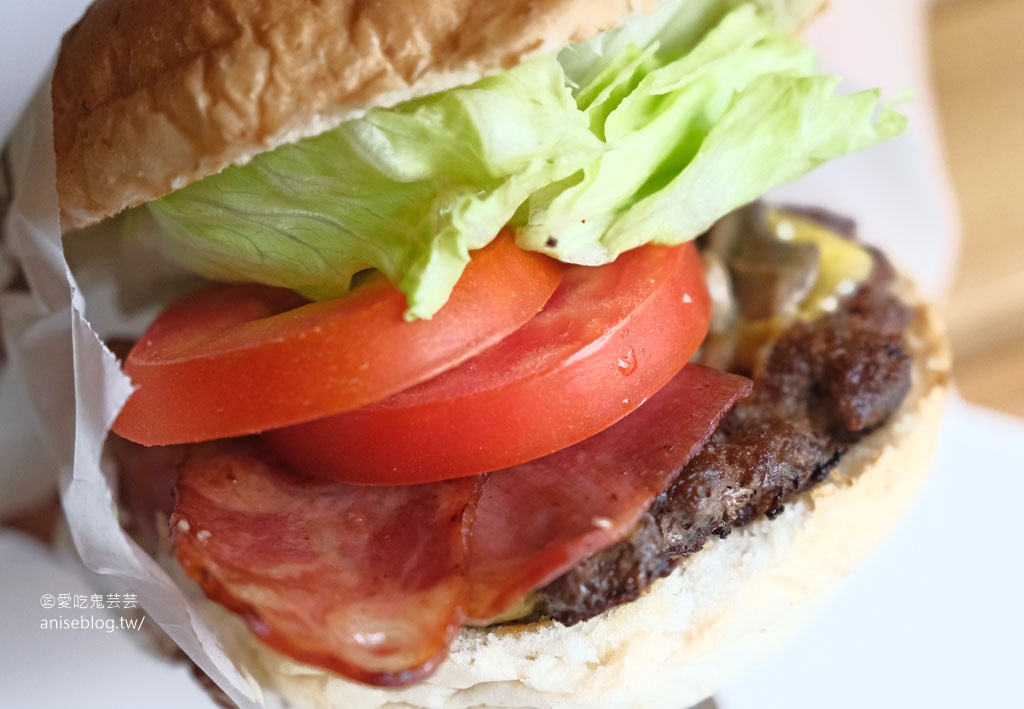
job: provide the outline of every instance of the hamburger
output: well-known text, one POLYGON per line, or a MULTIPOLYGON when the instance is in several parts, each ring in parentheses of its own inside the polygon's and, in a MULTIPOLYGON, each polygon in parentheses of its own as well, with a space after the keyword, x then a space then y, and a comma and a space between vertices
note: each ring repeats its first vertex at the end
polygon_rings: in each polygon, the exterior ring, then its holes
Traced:
POLYGON ((148 3, 97 2, 66 37, 52 84, 60 214, 69 245, 116 228, 219 286, 205 287, 168 306, 123 360, 137 388, 114 424, 111 446, 135 523, 214 604, 203 605, 229 654, 268 689, 299 705, 686 705, 705 697, 764 648, 877 541, 912 496, 926 467, 947 369, 935 320, 881 255, 849 240, 849 223, 814 210, 744 205, 824 161, 898 133, 903 119, 870 93, 836 97, 834 79, 815 75, 812 54, 789 34, 817 8, 814 3, 677 2, 640 8, 631 3, 512 5, 465 3, 412 7, 394 3, 148 3))

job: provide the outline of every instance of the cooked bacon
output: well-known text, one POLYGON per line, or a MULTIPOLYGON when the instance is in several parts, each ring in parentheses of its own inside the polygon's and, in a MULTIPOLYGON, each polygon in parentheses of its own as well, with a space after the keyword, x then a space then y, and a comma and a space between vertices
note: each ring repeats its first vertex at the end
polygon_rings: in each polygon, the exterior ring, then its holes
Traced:
POLYGON ((463 512, 473 496, 478 481, 467 479, 407 487, 359 487, 301 476, 275 463, 250 439, 196 445, 183 464, 172 527, 180 564, 209 597, 242 616, 254 634, 270 646, 295 659, 370 684, 386 686, 410 684, 428 675, 445 656, 463 618, 463 512))
POLYGON ((644 405, 611 428, 568 449, 487 477, 477 508, 470 545, 469 570, 471 584, 468 617, 482 621, 500 615, 534 589, 544 585, 586 557, 625 538, 657 497, 664 491, 703 444, 733 404, 751 391, 749 379, 690 364, 644 405))
POLYGON ((253 632, 272 647, 293 658, 366 683, 392 686, 419 681, 437 666, 465 618, 487 620, 507 610, 535 588, 558 576, 584 557, 625 537, 656 496, 664 491, 736 400, 750 392, 747 379, 690 365, 641 408, 611 428, 562 452, 487 476, 402 487, 361 487, 301 476, 276 463, 252 439, 197 445, 183 463, 172 527, 181 565, 211 598, 243 616, 253 632))

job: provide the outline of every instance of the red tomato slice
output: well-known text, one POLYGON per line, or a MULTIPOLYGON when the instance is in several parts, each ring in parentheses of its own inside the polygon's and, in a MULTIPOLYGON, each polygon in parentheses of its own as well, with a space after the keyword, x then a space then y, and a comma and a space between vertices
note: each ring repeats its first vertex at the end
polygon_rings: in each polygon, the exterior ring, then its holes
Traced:
POLYGON ((682 369, 703 340, 709 324, 710 302, 696 248, 689 244, 673 248, 650 246, 628 252, 611 264, 599 267, 570 267, 545 309, 516 332, 482 354, 436 378, 370 406, 328 418, 267 432, 264 437, 285 462, 308 473, 358 484, 407 484, 466 476, 504 468, 557 451, 598 433, 633 411, 682 369))
POLYGON ((474 255, 446 305, 431 320, 405 321, 406 298, 382 277, 360 286, 344 299, 310 304, 288 290, 256 285, 223 285, 186 297, 161 314, 128 356, 123 368, 137 387, 114 424, 115 433, 144 445, 162 445, 244 435, 359 408, 440 374, 506 337, 538 312, 556 288, 564 269, 553 261, 517 248, 509 236, 502 236, 474 255))

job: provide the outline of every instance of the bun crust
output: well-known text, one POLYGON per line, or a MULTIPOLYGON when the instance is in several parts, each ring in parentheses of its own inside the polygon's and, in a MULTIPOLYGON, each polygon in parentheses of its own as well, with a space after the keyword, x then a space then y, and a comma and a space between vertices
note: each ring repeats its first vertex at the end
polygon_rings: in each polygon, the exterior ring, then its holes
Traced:
POLYGON ((839 582, 879 544, 912 501, 931 467, 949 375, 950 353, 934 312, 919 305, 918 319, 906 337, 914 359, 914 385, 902 407, 885 426, 857 444, 842 460, 829 479, 787 505, 783 515, 735 530, 726 540, 713 540, 672 574, 649 588, 639 600, 569 628, 551 622, 463 630, 439 671, 422 684, 399 690, 364 687, 286 659, 256 641, 240 621, 211 602, 210 613, 229 654, 250 670, 262 686, 281 695, 290 704, 303 707, 401 707, 462 708, 486 706, 527 707, 686 707, 703 700, 776 649, 805 623, 839 582))
POLYGON ((379 0, 361 0, 252 2, 248 0, 99 0, 65 37, 53 84, 54 120, 62 219, 66 227, 80 227, 164 194, 284 142, 319 133, 374 106, 386 105, 472 81, 595 34, 657 4, 651 0, 512 0, 508 2, 379 0))
MULTIPOLYGON (((248 0, 97 0, 64 38, 52 85, 58 193, 64 230, 80 228, 160 196, 279 145, 323 132, 368 110, 468 83, 588 38, 656 8, 668 0, 358 0, 253 2, 248 0)), ((793 25, 810 16, 825 0, 758 0, 778 13, 781 24, 793 25)))

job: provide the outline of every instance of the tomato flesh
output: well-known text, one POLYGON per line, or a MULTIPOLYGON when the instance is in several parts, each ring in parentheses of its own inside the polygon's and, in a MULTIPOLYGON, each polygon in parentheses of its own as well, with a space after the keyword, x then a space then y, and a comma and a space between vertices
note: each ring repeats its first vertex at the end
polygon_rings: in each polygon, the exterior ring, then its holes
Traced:
POLYGON ((623 254, 616 262, 601 267, 568 267, 560 286, 542 312, 492 348, 437 377, 367 407, 265 433, 264 438, 283 460, 299 470, 356 484, 406 484, 466 476, 504 468, 554 452, 598 433, 633 411, 672 378, 693 355, 707 332, 711 310, 699 257, 692 243, 674 247, 648 246, 623 254))
POLYGON ((549 258, 521 250, 506 233, 474 255, 446 304, 431 320, 405 321, 406 297, 381 277, 359 286, 343 299, 309 304, 291 291, 259 285, 223 285, 188 296, 162 313, 127 357, 123 368, 137 387, 114 424, 115 433, 146 446, 184 443, 248 434, 357 409, 433 377, 497 343, 535 315, 554 292, 564 269, 549 258))

